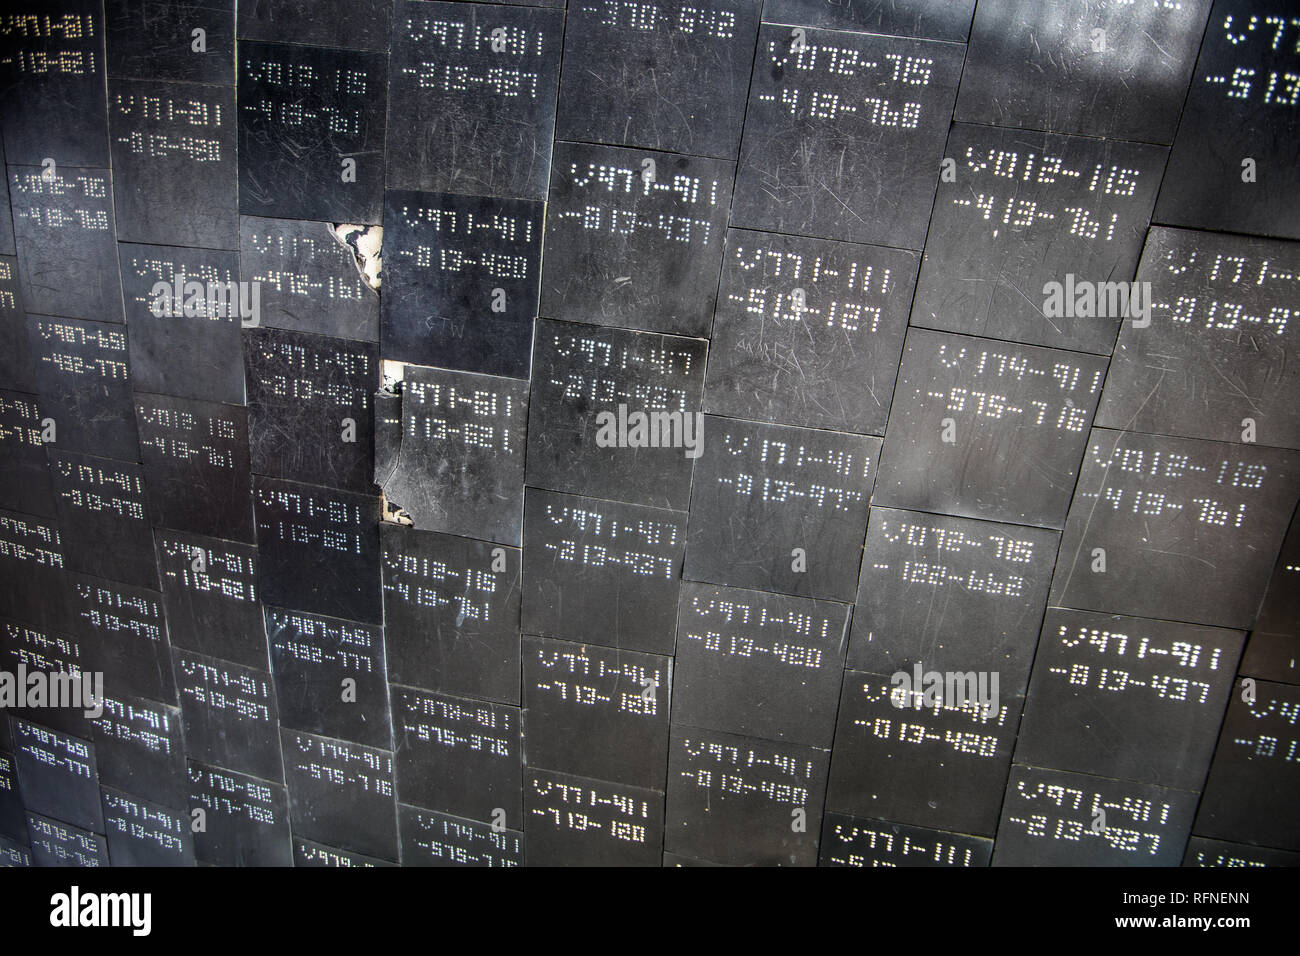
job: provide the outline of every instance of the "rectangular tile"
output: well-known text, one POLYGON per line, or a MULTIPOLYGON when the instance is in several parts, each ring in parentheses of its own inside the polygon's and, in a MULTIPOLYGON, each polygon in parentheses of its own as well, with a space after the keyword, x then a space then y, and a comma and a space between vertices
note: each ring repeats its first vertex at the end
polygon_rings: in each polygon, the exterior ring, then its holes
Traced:
POLYGON ((539 201, 445 194, 389 189, 385 194, 385 233, 389 250, 381 315, 384 358, 526 379, 534 318, 538 309, 538 286, 541 263, 543 203, 539 201))
POLYGON ((401 387, 401 443, 383 489, 389 505, 402 509, 419 529, 457 534, 517 546, 521 541, 525 439, 529 400, 527 385, 515 379, 407 365, 401 387))
POLYGON ((1048 7, 1024 0, 983 0, 976 10, 956 114, 963 121, 1158 143, 1172 142, 1199 44, 1212 0, 1142 4, 1097 4, 1076 0, 1048 7))
POLYGON ((1253 0, 1217 0, 1213 6, 1192 78, 1154 218, 1163 224, 1300 239, 1300 171, 1289 145, 1300 135, 1300 115, 1294 108, 1300 100, 1300 51, 1296 48, 1289 8, 1282 4, 1260 4, 1253 0))
POLYGON ((272 672, 280 705, 280 719, 284 726, 387 749, 392 746, 382 627, 269 607, 265 608, 267 640, 270 648, 272 672))
POLYGON ((551 173, 540 314, 553 318, 699 337, 708 331, 715 299, 736 165, 728 161, 606 146, 556 142, 551 173))
POLYGON ((1300 489, 1300 462, 1296 452, 1257 446, 1162 437, 1093 428, 1063 536, 1050 598, 1053 605, 1238 628, 1251 626, 1300 489))
POLYGON ((1176 866, 1181 862, 1196 804, 1196 794, 1153 786, 1017 765, 1012 767, 992 862, 996 866, 1176 866))
MULTIPOLYGON (((238 241, 238 171, 235 91, 230 84, 214 85, 159 79, 150 74, 140 79, 114 78, 109 80, 108 109, 118 239, 123 241, 234 250, 238 241)), ((207 61, 208 54, 191 53, 194 63, 207 61)))
POLYGON ((523 718, 529 768, 552 769, 613 782, 653 788, 661 784, 666 774, 669 720, 668 704, 673 692, 673 658, 624 650, 528 636, 523 639, 523 718))
POLYGON ((912 328, 907 336, 873 504, 1059 529, 1064 522, 1106 369, 1106 358, 912 328))
POLYGON ((1017 762, 1196 791, 1202 787, 1214 751, 1216 735, 1232 692, 1233 675, 1245 635, 1236 631, 1054 608, 1045 617, 1016 751, 1017 762))
POLYGON ((705 416, 703 450, 695 471, 684 575, 686 579, 848 602, 852 597, 881 446, 879 438, 705 416))
POLYGON ((1130 287, 1167 158, 1167 150, 1152 146, 956 123, 949 134, 939 187, 912 311, 913 325, 1038 345, 1109 354, 1114 348, 1116 331, 1126 317, 1139 322, 1138 311, 1152 303, 1130 287), (1117 282, 1126 299, 1110 291, 1117 282))
POLYGON ((959 44, 829 30, 794 28, 766 23, 760 28, 758 49, 749 94, 732 215, 732 226, 846 241, 877 243, 919 250, 924 243, 935 186, 935 175, 951 118, 965 47, 959 44))
POLYGON ((561 80, 556 135, 557 139, 604 143, 731 159, 738 151, 762 2, 758 0, 702 4, 670 0, 647 7, 606 3, 575 3, 566 19, 564 70, 561 80))
POLYGON ((525 862, 530 866, 660 866, 664 830, 663 793, 530 768, 524 777, 525 817, 525 862))
POLYGON ((381 526, 385 638, 389 679, 394 683, 514 704, 519 704, 520 647, 521 551, 439 533, 417 531, 386 522, 381 526))
POLYGON ((674 726, 670 748, 664 846, 667 851, 730 865, 816 866, 829 752, 792 744, 776 744, 754 738, 674 726))
MULTIPOLYGON (((398 859, 397 825, 392 752, 284 729, 282 736, 292 827, 296 839, 329 840, 331 846, 393 861, 398 859)), ((300 860, 296 849, 295 864, 300 860)))
POLYGON ((399 0, 394 6, 389 85, 389 120, 385 156, 388 187, 487 196, 545 199, 554 131, 564 18, 560 11, 476 3, 415 2, 399 0))
POLYGON ((678 613, 673 702, 673 722, 826 748, 831 744, 848 634, 850 606, 764 592, 689 583, 683 583, 678 613))
POLYGON ((727 246, 710 344, 710 359, 705 392, 705 409, 714 415, 883 436, 918 270, 918 255, 907 251, 734 229, 727 232, 727 246))
POLYGON ((688 507, 693 463, 702 451, 701 401, 708 344, 705 340, 538 320, 534 360, 537 370, 529 400, 527 479, 529 486, 681 510, 688 507))
POLYGON ((287 791, 283 785, 190 760, 188 764, 190 818, 196 810, 202 810, 202 827, 194 835, 195 854, 199 862, 225 866, 293 866, 287 791))
POLYGON ((381 623, 382 613, 378 531, 379 501, 376 497, 258 476, 254 480, 254 510, 258 541, 258 587, 262 600, 269 605, 292 608, 369 623, 381 623))
POLYGON ((185 732, 185 753, 200 761, 272 781, 283 780, 279 727, 279 710, 276 691, 270 671, 246 667, 178 648, 173 653, 178 695, 185 732))
POLYGON ((173 645, 265 670, 269 665, 261 608, 257 602, 256 547, 249 545, 159 529, 155 531, 156 551, 170 640, 173 645))
POLYGON ((386 54, 247 40, 239 43, 237 94, 239 141, 239 214, 362 224, 380 223, 384 172, 381 154, 384 141, 388 66, 386 54))
POLYGON ((686 530, 686 513, 526 489, 522 630, 541 635, 662 654, 671 652, 686 530))
POLYGON ((919 688, 911 679, 912 674, 885 676, 848 670, 845 677, 836 728, 826 806, 852 815, 991 837, 998 831, 998 814, 1015 743, 1016 727, 1024 700, 993 686, 992 676, 969 672, 970 683, 947 680, 948 674, 934 671, 944 683, 930 683, 927 671, 919 688))

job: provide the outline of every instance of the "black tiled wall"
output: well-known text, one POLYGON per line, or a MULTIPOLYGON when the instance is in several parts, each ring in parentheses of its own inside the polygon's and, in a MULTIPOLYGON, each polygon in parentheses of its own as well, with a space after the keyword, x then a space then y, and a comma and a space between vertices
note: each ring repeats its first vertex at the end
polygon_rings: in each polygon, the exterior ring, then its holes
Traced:
POLYGON ((1294 865, 1300 858, 1298 494, 1300 490, 1300 24, 1286 0, 849 0, 506 0, 505 4, 408 0, 47 0, 0 14, 4 190, 0 236, 0 671, 103 674, 103 696, 90 714, 26 697, 0 712, 0 865, 1294 865), (898 680, 948 671, 998 689, 989 709, 898 692, 898 680), (657 412, 671 447, 635 447, 636 417, 657 412), (1129 312, 1090 294, 1106 283, 1138 283, 1129 312))

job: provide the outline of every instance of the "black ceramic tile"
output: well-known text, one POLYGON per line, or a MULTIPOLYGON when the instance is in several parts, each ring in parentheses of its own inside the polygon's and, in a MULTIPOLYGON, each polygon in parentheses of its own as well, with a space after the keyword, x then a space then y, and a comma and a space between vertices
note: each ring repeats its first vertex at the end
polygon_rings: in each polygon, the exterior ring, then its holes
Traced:
POLYGON ((1022 700, 994 685, 992 675, 969 671, 970 682, 960 687, 953 681, 954 695, 948 695, 948 674, 943 674, 945 692, 927 696, 921 690, 929 685, 922 670, 922 688, 913 681, 847 670, 838 713, 826 807, 858 816, 992 837, 996 831, 1022 700))
POLYGON ((520 653, 521 551, 444 534, 424 532, 385 522, 381 529, 384 617, 388 675, 393 683, 515 704, 520 703, 520 653))
POLYGON ((191 760, 187 766, 190 787, 188 807, 192 831, 195 810, 202 810, 201 827, 193 835, 195 854, 199 862, 225 866, 293 866, 293 860, 289 821, 287 790, 282 785, 191 760))
POLYGON ((330 841, 327 845, 396 862, 398 858, 397 826, 392 752, 284 729, 282 738, 292 829, 296 839, 330 841))
POLYGON ((912 252, 744 230, 729 230, 711 342, 704 406, 710 413, 745 419, 877 435, 884 433, 918 268, 918 256, 912 252))
POLYGON ((0 375, 7 386, 23 391, 33 393, 37 390, 34 363, 29 342, 27 321, 23 307, 19 270, 16 257, 12 255, 0 256, 0 375))
MULTIPOLYGON (((382 486, 389 481, 397 461, 402 441, 402 404, 395 375, 385 374, 385 387, 374 394, 375 408, 374 427, 375 461, 374 484, 382 486)), ((385 517, 393 517, 399 509, 396 505, 385 505, 385 517)), ((383 367, 393 370, 393 365, 385 363, 383 367)))
POLYGON ((669 708, 673 687, 672 658, 611 648, 526 636, 523 641, 523 671, 524 727, 529 767, 553 769, 603 780, 653 788, 664 780, 667 759, 669 708))
POLYGON ((26 843, 26 824, 22 797, 19 791, 19 785, 14 757, 9 753, 0 753, 0 837, 22 844, 26 843))
POLYGON ((1016 750, 1017 762, 1196 791, 1202 786, 1229 697, 1244 635, 1235 631, 1053 608, 1046 613, 1016 750))
POLYGON ((517 867, 523 863, 523 834, 519 830, 485 824, 445 814, 399 804, 399 823, 401 838, 403 866, 440 866, 517 867))
POLYGON ((736 165, 729 161, 606 146, 556 142, 552 165, 540 310, 544 316, 595 324, 695 336, 707 334, 713 309, 736 165))
MULTIPOLYGON (((0 189, 0 254, 7 256, 16 256, 16 249, 10 196, 7 175, 5 175, 3 185, 0 189)), ((2 145, 0 143, 0 161, 4 157, 2 145)), ((6 281, 9 276, 5 276, 6 281)))
POLYGON ((44 416, 54 420, 50 449, 82 452, 136 461, 139 451, 132 402, 127 329, 121 324, 35 316, 28 318, 28 336, 35 372, 35 383, 44 416))
POLYGON ((109 858, 113 866, 171 867, 196 865, 189 815, 178 810, 152 804, 120 791, 105 787, 101 791, 109 858))
POLYGON ((673 709, 673 722, 829 749, 831 745, 847 640, 850 606, 802 598, 687 582, 683 586, 679 605, 673 709))
POLYGON ((243 342, 249 412, 251 468, 255 474, 315 483, 356 492, 369 492, 373 486, 373 394, 379 382, 378 347, 374 344, 275 329, 249 330, 243 342), (291 445, 284 440, 290 434, 298 440, 291 445))
POLYGON ((1300 116, 1294 108, 1300 100, 1300 49, 1296 48, 1292 6, 1278 0, 1217 0, 1212 9, 1156 209, 1158 223, 1300 239, 1300 167, 1294 162, 1296 138, 1300 135, 1300 116))
POLYGON ((401 390, 401 436, 398 454, 383 488, 388 503, 404 510, 419 529, 463 535, 518 546, 521 538, 525 440, 529 398, 526 384, 514 379, 406 365, 401 390))
POLYGON ((1296 851, 1300 849, 1300 828, 1290 809, 1300 773, 1296 765, 1297 740, 1295 715, 1300 704, 1300 687, 1247 679, 1236 681, 1194 827, 1199 835, 1296 851))
POLYGON ((36 515, 53 516, 55 512, 48 462, 42 436, 49 433, 47 420, 36 395, 0 388, 0 507, 36 515))
POLYGON ((286 726, 388 749, 392 747, 382 627, 267 607, 265 611, 267 636, 282 724, 286 726))
POLYGON ((65 560, 64 547, 56 520, 0 510, 0 570, 9 586, 0 589, 0 616, 57 631, 66 631, 71 618, 65 600, 65 560))
POLYGON ((378 531, 379 498, 258 476, 254 481, 254 503, 258 540, 258 590, 266 605, 291 608, 367 623, 381 623, 382 613, 378 531))
POLYGON ((1109 355, 1124 317, 1139 321, 1138 312, 1150 302, 1130 287, 1167 156, 1163 147, 959 124, 951 130, 944 156, 954 164, 940 182, 912 312, 912 325, 1109 355))
POLYGON ((647 7, 580 0, 571 5, 566 20, 564 70, 561 79, 556 135, 558 139, 604 143, 731 159, 737 155, 762 0, 739 0, 727 3, 668 0, 647 7))
POLYGON ((106 165, 108 161, 107 115, 105 105, 105 58, 104 15, 101 0, 28 0, 8 9, 6 28, 0 38, 0 116, 8 163, 40 164, 48 157, 60 165, 106 165))
POLYGON ((914 329, 907 336, 873 504, 1060 529, 1065 521, 1108 361, 1103 357, 914 329))
POLYGON ((1293 516, 1256 619, 1255 628, 1247 645, 1240 667, 1241 674, 1288 683, 1300 683, 1300 588, 1295 587, 1300 570, 1300 507, 1293 516))
POLYGON ((115 200, 119 240, 220 249, 236 249, 238 240, 238 173, 235 92, 232 86, 139 79, 112 79, 109 83, 109 117, 115 200))
POLYGON ((1050 597, 1053 605, 1238 628, 1251 626, 1300 490, 1300 463, 1296 452, 1250 445, 1229 444, 1093 429, 1064 531, 1050 597))
POLYGON ((101 785, 134 794, 144 799, 176 809, 185 808, 188 793, 181 714, 180 708, 158 702, 116 693, 110 687, 106 691, 103 714, 95 720, 94 742, 101 785))
POLYGON ((704 419, 704 451, 696 466, 684 574, 687 579, 848 602, 852 600, 871 493, 880 453, 880 439, 796 427, 762 424, 709 416, 704 419))
POLYGON ((797 35, 791 27, 765 24, 761 27, 742 140, 732 226, 918 249, 922 247, 963 60, 963 44, 807 28, 797 35))
POLYGON ((787 743, 779 744, 752 738, 675 725, 670 746, 664 847, 667 851, 731 865, 816 866, 823 803, 826 795, 827 751, 787 743))
POLYGON ((672 652, 687 517, 685 513, 530 489, 526 490, 522 622, 526 632, 583 642, 663 654, 672 652))
POLYGON ((388 30, 392 9, 389 0, 364 0, 346 5, 325 5, 307 0, 249 0, 238 7, 238 35, 241 40, 265 40, 384 52, 387 48, 388 30))
POLYGON ((677 854, 665 852, 663 855, 663 866, 675 868, 694 867, 722 867, 724 864, 701 860, 677 854))
POLYGON ((102 832, 102 818, 98 795, 97 750, 92 742, 11 717, 15 764, 24 805, 27 809, 92 830, 102 832))
POLYGON ((379 341, 379 297, 359 272, 354 251, 338 238, 329 223, 240 216, 240 267, 242 281, 258 287, 261 326, 372 342, 379 341))
POLYGON ((1232 843, 1193 836, 1189 841, 1183 863, 1183 867, 1220 867, 1229 868, 1270 866, 1279 867, 1300 867, 1300 853, 1232 843))
POLYGON ((176 680, 184 727, 186 754, 194 759, 277 782, 283 778, 279 732, 277 698, 270 671, 246 667, 178 648, 173 651, 176 680))
POLYGON ((530 486, 685 511, 689 503, 692 467, 702 451, 702 403, 707 341, 539 319, 533 367, 539 370, 531 391, 528 426, 527 482, 530 486))
POLYGON ((1149 234, 1136 280, 1150 283, 1150 326, 1127 323, 1122 327, 1096 418, 1101 426, 1224 441, 1241 441, 1293 448, 1300 447, 1300 409, 1294 399, 1300 384, 1295 369, 1300 350, 1296 343, 1294 298, 1300 286, 1300 251, 1294 243, 1154 227, 1149 234))
POLYGON ((1079 0, 1044 5, 1031 0, 983 0, 977 5, 956 113, 962 121, 1156 143, 1172 142, 1212 0, 1180 0, 1174 3, 1095 3, 1079 0))
POLYGON ((129 694, 174 704, 176 697, 176 688, 171 666, 171 655, 161 594, 156 591, 74 573, 69 575, 67 597, 75 619, 70 630, 81 642, 86 668, 103 673, 107 692, 115 694, 129 694))
POLYGON ((385 157, 388 187, 483 196, 545 199, 555 121, 564 16, 560 11, 476 3, 417 2, 400 0, 395 4, 389 80, 389 118, 385 157))
POLYGON ((137 393, 135 402, 145 483, 148 489, 150 522, 155 526, 191 533, 244 541, 252 541, 251 478, 249 460, 247 412, 244 407, 137 393))
POLYGON ((81 829, 30 811, 27 815, 28 831, 31 848, 31 858, 36 866, 104 867, 110 864, 104 835, 81 829))
POLYGON ((66 165, 45 166, 11 166, 7 167, 23 301, 28 312, 116 322, 123 321, 121 286, 118 276, 111 175, 107 168, 66 165))
POLYGON ((1176 866, 1181 861, 1196 805, 1196 794, 1086 775, 1014 765, 1010 774, 992 864, 998 866, 1036 865, 1041 866, 1176 866))
POLYGON ((241 40, 238 51, 237 105, 239 116, 239 214, 366 224, 379 223, 382 210, 384 130, 388 64, 384 54, 241 40))
MULTIPOLYGON (((89 738, 93 731, 87 717, 98 709, 95 701, 103 692, 103 683, 89 665, 90 655, 83 653, 83 641, 71 635, 45 630, 15 621, 0 620, 0 666, 12 676, 13 688, 27 687, 26 695, 2 710, 10 715, 74 737, 89 738), (37 670, 48 674, 36 690, 26 684, 37 670), (55 706, 66 702, 67 706, 55 706)), ((7 746, 8 741, 0 738, 0 746, 7 746)))
POLYGON ((293 841, 293 851, 294 867, 358 868, 389 867, 397 865, 396 863, 295 837, 293 841))
POLYGON ((395 760, 399 792, 404 802, 517 830, 522 822, 521 785, 523 755, 520 711, 518 707, 432 693, 394 685, 392 689, 393 729, 396 742, 395 760))
POLYGON ((824 817, 819 862, 821 866, 874 867, 985 867, 989 865, 993 847, 993 840, 944 831, 873 820, 865 820, 842 814, 827 812, 824 817))
POLYGON ((1003 693, 1024 695, 1058 549, 1059 535, 1049 530, 873 507, 865 541, 848 661, 852 668, 887 674, 921 665, 942 671, 998 670, 1003 693))
POLYGON ((68 570, 141 587, 157 588, 158 580, 141 466, 135 463, 63 452, 49 451, 60 528, 66 529, 63 538, 68 570))
POLYGON ((528 866, 660 866, 664 831, 664 793, 531 768, 524 774, 525 822, 525 859, 528 866))
POLYGON ((238 254, 230 252, 129 244, 119 246, 129 340, 132 386, 139 391, 236 404, 245 402, 240 342, 240 326, 256 324, 258 302, 254 288, 239 286, 238 254))
POLYGON ((382 304, 381 330, 384 358, 526 379, 534 316, 537 312, 543 205, 540 201, 389 190, 385 194, 385 240, 388 251, 382 304))
POLYGON ((105 0, 107 61, 108 74, 113 77, 152 78, 234 85, 235 2, 229 0, 105 0))
POLYGON ((261 608, 257 602, 256 547, 249 545, 160 529, 155 531, 156 554, 170 639, 173 645, 265 670, 269 667, 261 608))

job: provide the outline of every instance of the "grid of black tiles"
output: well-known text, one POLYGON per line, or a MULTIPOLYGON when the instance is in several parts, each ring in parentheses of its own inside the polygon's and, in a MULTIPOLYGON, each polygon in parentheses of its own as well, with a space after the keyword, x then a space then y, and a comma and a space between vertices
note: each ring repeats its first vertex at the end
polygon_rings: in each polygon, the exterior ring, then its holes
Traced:
POLYGON ((48 0, 0 15, 4 208, 0 223, 0 664, 11 696, 0 715, 0 865, 1294 865, 1300 860, 1299 593, 1300 361, 1300 26, 1284 0, 1040 3, 1036 0, 572 0, 299 2, 290 0, 48 0), (104 676, 93 706, 52 707, 13 681, 33 672, 104 676))

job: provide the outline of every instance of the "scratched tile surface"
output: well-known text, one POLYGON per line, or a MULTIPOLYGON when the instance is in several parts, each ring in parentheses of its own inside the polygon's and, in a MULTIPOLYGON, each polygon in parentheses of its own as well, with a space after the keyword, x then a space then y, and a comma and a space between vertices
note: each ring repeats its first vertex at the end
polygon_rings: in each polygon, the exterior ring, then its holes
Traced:
POLYGON ((48 690, 0 707, 0 864, 54 866, 1292 866, 1300 864, 1300 665, 1300 187, 1300 25, 1288 0, 658 0, 14 0, 0 29, 0 672, 43 672, 48 690))

